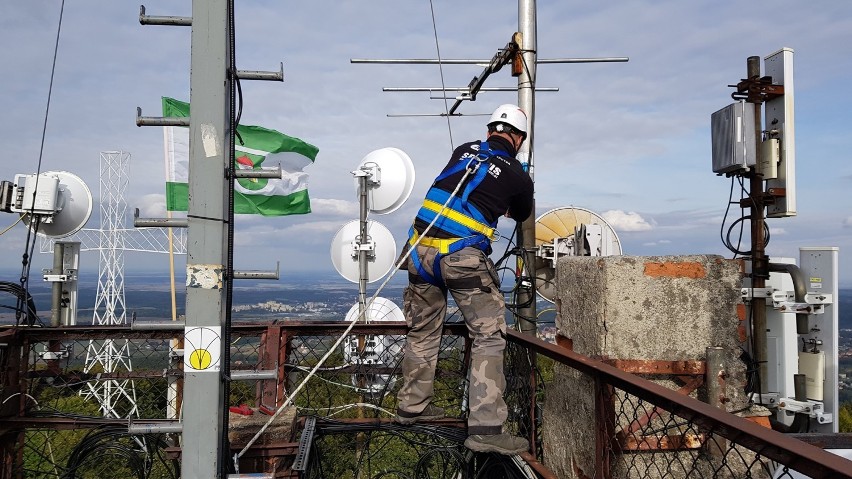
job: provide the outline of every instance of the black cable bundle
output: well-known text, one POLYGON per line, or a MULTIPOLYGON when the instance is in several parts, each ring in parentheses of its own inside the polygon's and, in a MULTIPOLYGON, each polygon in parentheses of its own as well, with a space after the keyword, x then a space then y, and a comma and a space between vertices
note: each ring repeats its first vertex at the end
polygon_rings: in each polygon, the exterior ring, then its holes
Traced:
POLYGON ((8 293, 14 296, 16 300, 16 305, 12 306, 4 304, 0 304, 0 308, 4 308, 11 309, 22 315, 21 321, 19 323, 27 326, 42 325, 38 317, 35 304, 33 298, 25 288, 19 284, 5 281, 0 281, 0 292, 8 293))
POLYGON ((83 476, 82 471, 83 467, 95 461, 99 465, 104 460, 113 462, 116 457, 122 459, 132 475, 137 478, 142 479, 149 477, 156 459, 164 464, 169 475, 175 479, 179 478, 180 474, 176 461, 167 461, 162 454, 162 450, 168 445, 162 435, 150 435, 132 436, 128 434, 126 426, 102 426, 90 431, 77 445, 69 456, 64 473, 61 475, 61 479, 75 479, 83 476))

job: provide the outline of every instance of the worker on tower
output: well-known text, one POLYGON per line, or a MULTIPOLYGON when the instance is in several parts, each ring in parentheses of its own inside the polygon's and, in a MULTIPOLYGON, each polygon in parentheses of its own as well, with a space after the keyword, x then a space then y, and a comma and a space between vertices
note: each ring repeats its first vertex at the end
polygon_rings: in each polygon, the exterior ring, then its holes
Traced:
POLYGON ((405 424, 445 417, 445 410, 433 404, 434 379, 447 303, 447 291, 451 293, 463 316, 472 340, 469 391, 468 437, 464 445, 474 451, 513 454, 528 450, 528 440, 502 432, 508 412, 503 396, 506 383, 503 368, 506 327, 503 296, 495 267, 489 256, 499 217, 504 215, 522 223, 533 210, 533 182, 515 156, 527 135, 527 115, 518 106, 506 104, 498 107, 489 119, 487 140, 465 143, 455 149, 448 163, 432 185, 410 231, 409 245, 417 244, 408 261, 409 284, 404 293, 404 311, 409 328, 402 364, 404 383, 399 392, 396 421, 405 424))

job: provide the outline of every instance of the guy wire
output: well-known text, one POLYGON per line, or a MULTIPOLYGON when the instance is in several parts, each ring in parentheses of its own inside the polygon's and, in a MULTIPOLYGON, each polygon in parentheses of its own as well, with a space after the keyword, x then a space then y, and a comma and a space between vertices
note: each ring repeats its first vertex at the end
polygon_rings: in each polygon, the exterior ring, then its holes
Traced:
MULTIPOLYGON (((65 0, 61 1, 59 20, 57 30, 47 99, 41 140, 39 154, 32 205, 30 214, 34 221, 37 229, 40 221, 32 215, 35 207, 35 195, 37 191, 41 169, 46 132, 49 115, 49 110, 56 67, 56 60, 58 55, 58 51, 65 0)), ((26 237, 22 263, 22 270, 20 279, 20 283, 25 293, 18 302, 18 311, 23 310, 24 304, 24 298, 28 296, 28 281, 30 269, 32 253, 36 241, 33 235, 33 228, 28 228, 26 237), (33 242, 33 247, 29 246, 31 238, 33 242)), ((16 317, 20 314, 16 311, 16 317)))
MULTIPOLYGON (((430 8, 437 55, 439 69, 441 81, 442 91, 446 91, 445 82, 443 73, 441 57, 437 31, 433 2, 430 0, 430 8)), ((454 149, 454 144, 452 134, 450 115, 446 96, 445 94, 443 99, 444 103, 448 130, 451 147, 452 152, 454 149)))

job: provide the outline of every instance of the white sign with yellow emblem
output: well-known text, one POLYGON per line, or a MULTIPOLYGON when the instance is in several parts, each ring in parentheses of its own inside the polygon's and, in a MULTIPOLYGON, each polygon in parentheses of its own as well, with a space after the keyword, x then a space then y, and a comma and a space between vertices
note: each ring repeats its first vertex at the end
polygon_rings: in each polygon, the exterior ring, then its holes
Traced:
POLYGON ((184 372, 216 372, 220 371, 221 339, 221 327, 189 327, 185 328, 184 359, 184 372))

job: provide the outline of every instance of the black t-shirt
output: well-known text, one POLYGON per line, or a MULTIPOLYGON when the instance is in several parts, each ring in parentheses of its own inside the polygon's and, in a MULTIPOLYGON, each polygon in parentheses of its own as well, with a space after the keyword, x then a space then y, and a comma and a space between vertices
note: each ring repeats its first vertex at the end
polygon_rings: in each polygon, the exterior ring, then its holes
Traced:
MULTIPOLYGON (((488 141, 491 150, 501 150, 511 156, 492 156, 489 161, 489 171, 477 188, 470 193, 468 199, 485 217, 489 222, 493 222, 501 216, 507 213, 517 222, 522 222, 531 214, 533 206, 533 184, 531 178, 523 169, 519 161, 514 158, 515 151, 510 142, 498 136, 491 136, 488 141)), ((474 157, 479 153, 480 140, 463 144, 456 148, 444 170, 455 164, 465 155, 474 157)), ((435 187, 448 192, 453 192, 464 174, 463 170, 437 182, 435 187)), ((428 232, 428 236, 444 238, 453 236, 434 227, 428 232)), ((416 218, 415 227, 420 233, 427 227, 428 223, 416 218)), ((464 187, 456 194, 460 195, 464 187)))

